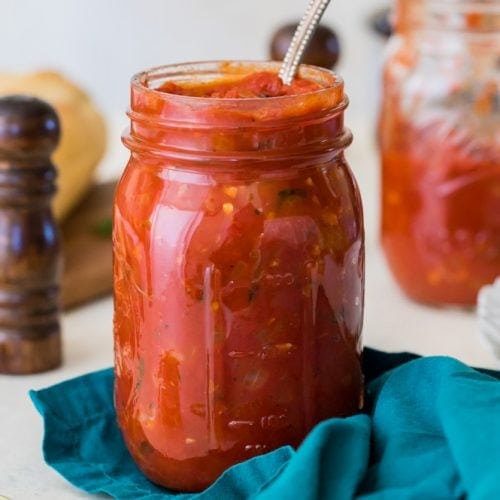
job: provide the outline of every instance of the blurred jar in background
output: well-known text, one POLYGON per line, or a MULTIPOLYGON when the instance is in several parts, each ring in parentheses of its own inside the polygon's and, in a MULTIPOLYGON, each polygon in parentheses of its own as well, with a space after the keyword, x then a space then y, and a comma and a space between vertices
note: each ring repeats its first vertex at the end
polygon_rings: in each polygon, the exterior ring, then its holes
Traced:
POLYGON ((399 284, 408 296, 418 301, 435 305, 473 305, 480 287, 500 275, 500 0, 469 1, 453 0, 397 0, 395 14, 395 34, 388 45, 384 73, 384 88, 379 125, 382 171, 382 243, 391 269, 399 284))

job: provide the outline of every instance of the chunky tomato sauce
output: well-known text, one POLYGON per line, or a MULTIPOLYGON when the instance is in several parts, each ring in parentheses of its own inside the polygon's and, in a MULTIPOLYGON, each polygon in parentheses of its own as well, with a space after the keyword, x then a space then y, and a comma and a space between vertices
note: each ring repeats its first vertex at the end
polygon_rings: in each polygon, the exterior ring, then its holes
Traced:
POLYGON ((220 98, 262 98, 298 95, 316 91, 322 88, 318 83, 302 78, 296 77, 290 85, 285 85, 276 73, 263 71, 253 73, 237 79, 229 81, 225 80, 204 83, 178 84, 172 82, 168 82, 161 86, 158 90, 175 94, 199 97, 220 98))
POLYGON ((485 94, 476 101, 471 115, 456 123, 449 115, 430 119, 422 125, 399 117, 397 111, 388 107, 382 119, 383 214, 382 239, 388 261, 398 281, 407 294, 418 301, 438 305, 452 304, 475 305, 479 288, 494 281, 500 273, 500 146, 495 136, 495 124, 486 122, 484 128, 481 124, 482 116, 491 114, 492 94, 487 88, 485 94))
POLYGON ((396 35, 389 44, 384 69, 383 94, 379 126, 382 166, 382 241, 389 264, 399 284, 410 298, 432 305, 475 305, 479 289, 500 275, 500 114, 497 63, 500 57, 499 28, 494 2, 444 2, 401 0, 395 2, 394 16, 396 35))
MULTIPOLYGON (((118 420, 130 452, 143 472, 154 482, 179 490, 194 491, 207 487, 229 466, 287 444, 297 447, 310 429, 321 420, 358 412, 362 398, 361 348, 360 337, 363 312, 364 260, 362 215, 359 193, 341 151, 349 142, 334 107, 316 123, 307 118, 324 109, 314 98, 304 107, 271 104, 239 111, 236 119, 222 103, 194 109, 172 104, 170 94, 135 89, 131 108, 144 119, 151 119, 151 127, 135 128, 125 141, 134 152, 117 190, 114 216, 116 405, 118 420), (278 109, 287 110, 296 118, 285 129, 249 118, 278 109), (176 123, 161 129, 157 124, 175 114, 176 123), (219 125, 196 127, 216 114, 219 125), (188 139, 178 122, 189 118, 190 126, 188 139), (147 136, 153 151, 137 153, 136 149, 143 146, 147 136), (160 145, 177 145, 159 158, 160 145), (219 127, 225 123, 232 125, 240 119, 242 127, 219 127), (288 155, 299 143, 301 155, 288 155), (192 153, 194 143, 201 149, 192 153)), ((256 75, 233 86, 218 81, 205 93, 243 91, 256 75)))

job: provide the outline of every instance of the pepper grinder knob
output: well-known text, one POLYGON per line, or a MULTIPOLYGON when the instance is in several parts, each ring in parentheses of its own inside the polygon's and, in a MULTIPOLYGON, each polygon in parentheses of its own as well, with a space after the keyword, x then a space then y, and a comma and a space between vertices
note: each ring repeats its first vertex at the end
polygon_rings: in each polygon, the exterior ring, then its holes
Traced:
POLYGON ((56 190, 55 184, 56 170, 49 157, 58 143, 60 134, 59 121, 56 113, 50 105, 36 98, 24 96, 0 97, 0 373, 19 374, 42 372, 59 366, 61 362, 61 336, 59 320, 59 280, 61 272, 60 243, 59 232, 52 213, 51 202, 56 190))

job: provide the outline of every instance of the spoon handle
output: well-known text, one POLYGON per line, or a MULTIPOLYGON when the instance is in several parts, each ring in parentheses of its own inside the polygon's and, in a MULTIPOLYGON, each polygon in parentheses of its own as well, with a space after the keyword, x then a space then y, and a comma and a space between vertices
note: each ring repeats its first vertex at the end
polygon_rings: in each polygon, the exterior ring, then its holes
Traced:
POLYGON ((326 8, 331 0, 311 0, 295 32, 291 43, 286 54, 280 70, 279 76, 285 85, 290 85, 294 77, 301 60, 304 52, 311 38, 317 27, 326 8))

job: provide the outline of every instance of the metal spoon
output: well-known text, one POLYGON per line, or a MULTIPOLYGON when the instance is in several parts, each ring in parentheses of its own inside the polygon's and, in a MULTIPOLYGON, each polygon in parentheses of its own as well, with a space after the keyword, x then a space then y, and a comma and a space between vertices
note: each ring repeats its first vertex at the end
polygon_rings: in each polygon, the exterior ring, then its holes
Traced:
POLYGON ((311 0, 295 32, 282 64, 279 75, 284 84, 289 85, 291 84, 306 48, 319 23, 324 12, 331 0, 311 0))

